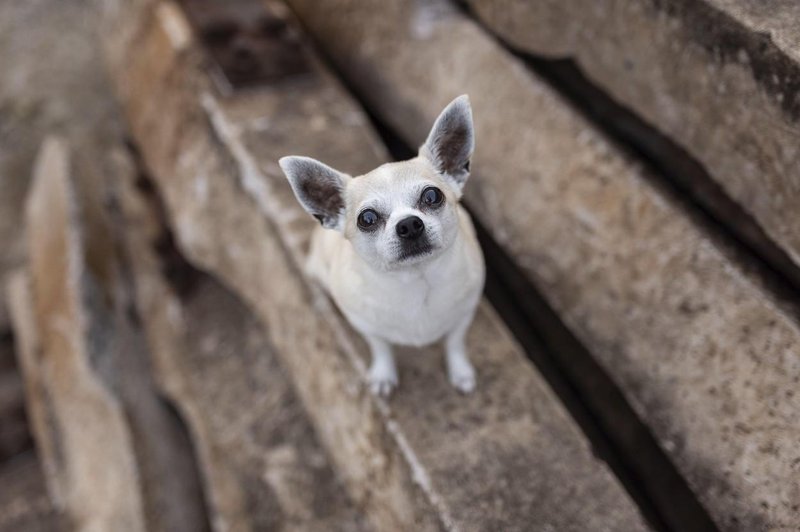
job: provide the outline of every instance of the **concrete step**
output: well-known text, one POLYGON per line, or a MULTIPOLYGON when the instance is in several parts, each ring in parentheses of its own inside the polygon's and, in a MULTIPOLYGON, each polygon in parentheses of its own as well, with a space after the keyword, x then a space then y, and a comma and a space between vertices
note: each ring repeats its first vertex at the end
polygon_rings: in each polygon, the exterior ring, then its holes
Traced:
MULTIPOLYGON (((446 2, 414 3, 387 0, 337 2, 289 0, 293 10, 367 106, 413 145, 421 143, 440 108, 457 94, 469 93, 475 113, 477 146, 473 167, 475 174, 465 192, 469 204, 494 237, 512 257, 624 393, 627 400, 651 430, 719 527, 727 530, 790 529, 800 521, 797 502, 800 491, 800 447, 800 397, 796 392, 800 377, 800 328, 710 237, 646 179, 647 171, 611 144, 547 86, 464 15, 446 2)), ((666 520, 679 513, 665 498, 661 503, 666 520)), ((603 9, 584 8, 578 18, 603 9)))
POLYGON ((481 377, 477 393, 463 398, 445 382, 437 348, 402 354, 400 370, 404 384, 389 404, 370 395, 364 386, 366 347, 317 289, 298 273, 314 222, 302 212, 276 162, 279 156, 300 151, 353 173, 363 172, 387 160, 385 153, 362 113, 312 55, 307 56, 310 72, 221 97, 208 73, 217 71, 197 43, 182 12, 171 2, 153 2, 152 11, 127 12, 118 4, 108 44, 112 68, 136 140, 163 201, 179 248, 190 262, 225 283, 255 311, 288 372, 323 444, 354 500, 378 530, 512 530, 547 529, 570 530, 637 530, 647 528, 631 501, 604 464, 593 457, 588 443, 489 306, 483 303, 468 340, 481 377), (142 26, 128 27, 130 20, 140 20, 142 26))
POLYGON ((33 451, 27 451, 16 456, 10 460, 0 463, 0 532, 56 532, 68 529, 66 521, 55 509, 47 494, 39 462, 33 451))
POLYGON ((188 424, 201 468, 210 518, 216 530, 235 532, 270 530, 281 531, 357 532, 370 530, 361 516, 349 501, 317 439, 267 335, 255 316, 241 301, 214 278, 190 267, 171 245, 173 239, 164 226, 157 198, 129 179, 119 179, 118 192, 125 220, 119 239, 124 240, 135 278, 137 307, 147 333, 155 377, 168 398, 188 424))
POLYGON ((714 0, 667 2, 652 2, 645 0, 586 0, 523 2, 511 0, 468 0, 471 7, 482 22, 515 49, 541 56, 574 58, 585 73, 614 98, 672 138, 704 165, 714 180, 764 227, 767 233, 791 255, 796 267, 800 262, 800 227, 794 212, 800 198, 797 183, 800 154, 795 142, 800 132, 800 100, 796 94, 800 75, 800 4, 793 2, 750 2, 746 0, 714 0))

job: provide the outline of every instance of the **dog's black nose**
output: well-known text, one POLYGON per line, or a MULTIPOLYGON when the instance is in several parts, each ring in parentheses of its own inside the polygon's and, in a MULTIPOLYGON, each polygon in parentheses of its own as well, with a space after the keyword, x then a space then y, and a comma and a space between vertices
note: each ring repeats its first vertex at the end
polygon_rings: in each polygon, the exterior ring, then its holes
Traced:
POLYGON ((409 216, 398 222, 396 226, 396 232, 400 238, 412 240, 418 238, 423 232, 425 227, 424 224, 420 218, 416 216, 409 216))

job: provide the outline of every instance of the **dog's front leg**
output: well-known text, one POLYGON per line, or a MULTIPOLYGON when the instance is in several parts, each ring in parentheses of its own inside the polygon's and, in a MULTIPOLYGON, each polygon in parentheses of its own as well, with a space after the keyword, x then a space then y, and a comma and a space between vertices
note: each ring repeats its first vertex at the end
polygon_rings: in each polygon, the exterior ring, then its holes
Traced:
POLYGON ((374 336, 368 335, 364 335, 371 351, 372 361, 368 373, 368 378, 370 389, 373 394, 387 398, 398 384, 398 377, 395 363, 390 344, 384 340, 374 336))
POLYGON ((469 359, 466 348, 466 334, 473 319, 473 315, 471 313, 466 319, 459 323, 457 327, 447 335, 445 343, 446 361, 448 376, 451 384, 458 390, 463 393, 470 393, 475 389, 476 383, 476 373, 474 368, 469 359))

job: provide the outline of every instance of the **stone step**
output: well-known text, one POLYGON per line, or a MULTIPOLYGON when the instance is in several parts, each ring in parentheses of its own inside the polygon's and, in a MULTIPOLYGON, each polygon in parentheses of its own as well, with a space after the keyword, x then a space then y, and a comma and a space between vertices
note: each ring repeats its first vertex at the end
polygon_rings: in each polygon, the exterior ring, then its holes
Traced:
POLYGON ((355 507, 349 502, 322 449, 263 328, 249 309, 218 281, 186 264, 171 244, 172 238, 164 226, 157 199, 130 180, 117 181, 125 219, 119 238, 125 241, 135 278, 137 306, 148 337, 155 376, 168 398, 187 421, 199 459, 210 516, 216 530, 235 532, 271 530, 280 531, 359 532, 369 529, 355 507))
POLYGON ((143 335, 130 308, 131 288, 111 235, 113 221, 100 202, 108 199, 101 184, 107 175, 118 178, 131 167, 123 163, 124 152, 111 149, 98 158, 88 158, 86 153, 72 150, 68 140, 48 136, 39 155, 29 197, 25 207, 28 257, 25 269, 13 277, 9 287, 10 305, 33 430, 51 497, 76 529, 90 531, 201 531, 206 529, 190 445, 173 415, 160 398, 151 377, 143 335), (82 175, 81 159, 94 171, 82 175))
MULTIPOLYGON (((667 2, 643 0, 585 0, 522 2, 511 0, 471 0, 467 1, 481 21, 517 50, 543 56, 573 58, 592 81, 673 139, 704 165, 714 180, 764 227, 768 235, 788 252, 796 265, 800 264, 800 225, 794 213, 800 197, 797 184, 800 155, 796 140, 800 132, 800 100, 797 89, 800 78, 800 5, 796 2, 752 2, 745 0, 714 0, 667 2)), ((735 218, 727 223, 739 224, 735 218)))
MULTIPOLYGON (((444 104, 460 93, 469 93, 475 114, 477 147, 473 168, 475 174, 466 190, 468 203, 495 238, 514 259, 625 394, 628 401, 651 430, 720 528, 728 530, 790 529, 800 521, 800 447, 794 444, 800 437, 800 355, 800 330, 795 320, 784 312, 697 226, 646 178, 646 171, 610 143, 549 88, 456 9, 445 3, 412 3, 388 0, 337 2, 289 0, 294 12, 368 106, 412 144, 422 143, 430 123, 444 104)), ((681 512, 664 505, 666 516, 681 512)))
POLYGON ((0 463, 0 532, 57 532, 63 530, 68 530, 65 519, 56 511, 47 494, 39 462, 33 450, 18 455, 10 460, 0 463))
POLYGON ((468 340, 481 377, 477 393, 463 398, 446 383, 437 348, 400 356, 402 386, 390 403, 370 396, 364 385, 366 348, 325 298, 298 273, 314 222, 301 210, 277 164, 278 157, 293 152, 314 156, 352 173, 364 172, 386 160, 386 155, 362 113, 312 55, 307 55, 311 72, 220 97, 209 73, 218 71, 199 48, 181 11, 171 2, 154 2, 150 12, 128 11, 117 2, 108 42, 111 65, 134 135, 164 203, 178 246, 190 262, 219 279, 254 309, 293 382, 319 436, 355 502, 378 530, 499 530, 559 529, 636 530, 647 528, 634 506, 604 464, 593 457, 588 443, 489 306, 483 303, 468 340), (131 19, 143 24, 130 28, 131 19))

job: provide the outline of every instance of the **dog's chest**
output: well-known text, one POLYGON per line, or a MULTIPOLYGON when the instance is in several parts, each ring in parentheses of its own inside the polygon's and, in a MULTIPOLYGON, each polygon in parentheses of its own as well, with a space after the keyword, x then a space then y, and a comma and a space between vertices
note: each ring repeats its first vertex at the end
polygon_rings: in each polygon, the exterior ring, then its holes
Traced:
POLYGON ((471 271, 465 264, 450 267, 387 277, 365 277, 358 279, 357 284, 349 284, 347 294, 334 294, 335 299, 353 325, 364 332, 381 337, 395 344, 419 346, 430 344, 440 339, 473 311, 476 301, 480 294, 482 281, 478 271, 471 271))

